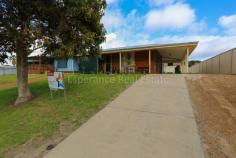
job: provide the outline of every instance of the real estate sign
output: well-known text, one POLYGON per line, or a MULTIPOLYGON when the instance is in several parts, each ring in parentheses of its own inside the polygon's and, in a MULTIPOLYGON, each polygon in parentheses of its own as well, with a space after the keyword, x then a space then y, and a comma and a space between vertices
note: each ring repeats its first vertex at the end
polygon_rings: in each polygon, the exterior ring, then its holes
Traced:
POLYGON ((65 86, 64 87, 63 74, 62 72, 48 72, 48 82, 50 90, 64 90, 65 86))

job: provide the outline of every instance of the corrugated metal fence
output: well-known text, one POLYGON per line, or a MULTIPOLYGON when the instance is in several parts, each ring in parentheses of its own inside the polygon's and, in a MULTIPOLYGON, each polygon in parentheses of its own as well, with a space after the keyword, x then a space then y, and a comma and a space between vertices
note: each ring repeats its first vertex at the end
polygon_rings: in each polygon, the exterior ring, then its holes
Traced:
POLYGON ((192 73, 212 74, 236 74, 236 48, 233 49, 223 53, 216 56, 193 66, 189 68, 189 72, 192 73))
POLYGON ((0 67, 0 76, 14 74, 16 74, 16 68, 14 67, 0 67))

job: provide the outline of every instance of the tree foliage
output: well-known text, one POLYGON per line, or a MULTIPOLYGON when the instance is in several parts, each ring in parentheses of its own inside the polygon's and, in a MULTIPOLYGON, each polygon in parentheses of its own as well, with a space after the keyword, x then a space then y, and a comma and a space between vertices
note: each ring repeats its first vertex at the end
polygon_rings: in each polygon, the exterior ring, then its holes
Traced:
POLYGON ((18 54, 21 53, 27 53, 28 56, 33 50, 43 47, 45 53, 58 56, 71 56, 79 54, 81 55, 92 54, 97 54, 100 50, 100 45, 105 39, 105 31, 103 25, 100 21, 103 15, 106 4, 105 0, 31 0, 0 0, 0 53, 1 51, 0 59, 6 58, 5 54, 14 52, 18 54))
POLYGON ((5 63, 6 61, 4 60, 8 57, 6 53, 0 53, 0 63, 5 63))
POLYGON ((37 49, 42 48, 46 54, 53 56, 65 57, 78 55, 82 56, 87 55, 94 55, 100 52, 100 45, 105 39, 105 30, 103 24, 101 24, 101 19, 103 15, 106 4, 105 0, 0 0, 0 62, 5 60, 7 53, 16 53, 17 77, 18 96, 15 105, 29 100, 33 98, 28 86, 28 67, 27 58, 30 53, 37 49))
POLYGON ((189 67, 190 67, 201 62, 202 61, 196 60, 192 60, 190 61, 189 62, 189 67))

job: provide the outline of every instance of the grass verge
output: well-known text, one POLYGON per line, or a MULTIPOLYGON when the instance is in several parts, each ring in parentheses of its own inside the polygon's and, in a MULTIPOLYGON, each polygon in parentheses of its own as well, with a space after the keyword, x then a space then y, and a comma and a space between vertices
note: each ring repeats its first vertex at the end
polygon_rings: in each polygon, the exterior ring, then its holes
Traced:
MULTIPOLYGON (((67 103, 64 102, 63 91, 54 92, 54 99, 50 99, 48 84, 46 78, 30 84, 30 88, 36 97, 33 101, 17 106, 12 106, 13 103, 17 95, 17 88, 12 88, 0 90, 0 155, 10 150, 12 150, 18 146, 38 138, 49 139, 58 130, 61 123, 65 121, 70 122, 74 128, 78 128, 83 123, 89 119, 92 115, 101 109, 110 101, 128 86, 141 77, 141 75, 81 75, 76 74, 76 75, 65 75, 65 81, 67 96, 67 103)), ((7 80, 5 76, 3 79, 6 84, 7 80)), ((3 83, 0 76, 0 83, 3 83)), ((12 76, 9 76, 12 80, 12 76)))

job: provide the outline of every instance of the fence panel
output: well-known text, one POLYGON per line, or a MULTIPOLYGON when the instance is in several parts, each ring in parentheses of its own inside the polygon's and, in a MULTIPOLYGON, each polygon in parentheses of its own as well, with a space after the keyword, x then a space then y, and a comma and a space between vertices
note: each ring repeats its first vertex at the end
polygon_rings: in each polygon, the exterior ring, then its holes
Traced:
POLYGON ((220 55, 220 73, 225 74, 231 74, 231 63, 232 51, 229 51, 225 53, 220 55))
POLYGON ((194 66, 193 65, 190 69, 189 67, 189 72, 192 73, 194 73, 193 68, 194 70, 194 66))
POLYGON ((202 73, 205 73, 203 74, 207 73, 207 65, 205 60, 202 64, 202 73))
POLYGON ((191 73, 197 73, 197 69, 196 65, 194 65, 191 71, 193 72, 191 73))
POLYGON ((210 73, 216 74, 220 73, 221 74, 236 74, 236 48, 231 50, 214 57, 205 61, 203 61, 200 63, 189 68, 191 69, 190 73, 201 73, 206 74, 204 73, 212 74, 210 73))
POLYGON ((198 73, 199 69, 199 65, 195 65, 194 72, 194 73, 198 73))
POLYGON ((0 76, 7 75, 16 74, 16 68, 9 68, 1 67, 0 70, 0 76))
POLYGON ((195 73, 200 73, 201 71, 201 64, 196 65, 197 67, 197 72, 195 73))
POLYGON ((232 59, 232 74, 236 74, 236 49, 233 50, 232 59))
POLYGON ((212 59, 212 73, 219 73, 220 71, 220 58, 221 57, 217 56, 213 58, 212 59))
POLYGON ((200 63, 199 66, 200 66, 199 69, 199 73, 203 73, 203 63, 200 63))
POLYGON ((211 74, 212 72, 212 60, 208 60, 206 61, 207 67, 207 73, 211 74))

